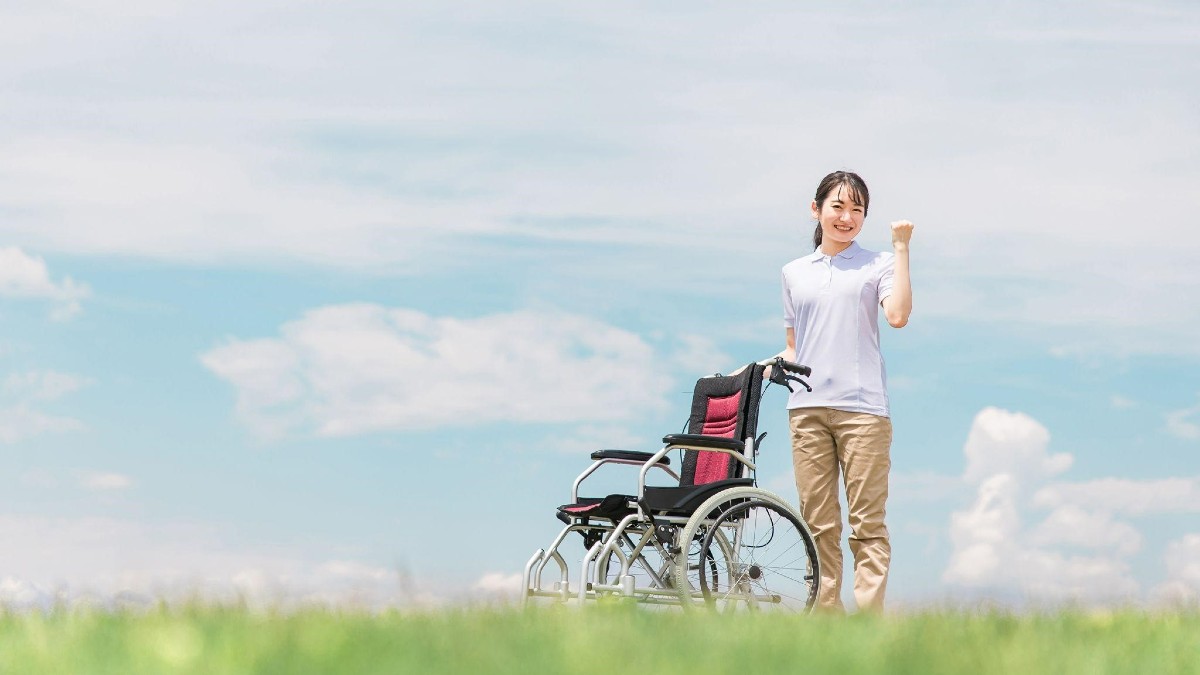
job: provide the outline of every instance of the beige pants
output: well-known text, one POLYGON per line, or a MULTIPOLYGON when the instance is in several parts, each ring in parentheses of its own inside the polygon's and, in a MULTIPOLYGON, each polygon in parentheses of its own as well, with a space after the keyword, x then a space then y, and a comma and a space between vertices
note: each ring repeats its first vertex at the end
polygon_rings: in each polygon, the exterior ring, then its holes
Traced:
POLYGON ((890 465, 892 426, 889 418, 863 413, 855 413, 826 408, 789 409, 795 475, 801 503, 801 511, 816 540, 821 577, 818 607, 829 610, 841 610, 842 553, 841 544, 842 521, 838 495, 839 470, 844 477, 851 534, 849 541, 854 560, 854 596, 859 608, 866 611, 879 611, 883 609, 891 552, 887 529, 884 523, 890 465))

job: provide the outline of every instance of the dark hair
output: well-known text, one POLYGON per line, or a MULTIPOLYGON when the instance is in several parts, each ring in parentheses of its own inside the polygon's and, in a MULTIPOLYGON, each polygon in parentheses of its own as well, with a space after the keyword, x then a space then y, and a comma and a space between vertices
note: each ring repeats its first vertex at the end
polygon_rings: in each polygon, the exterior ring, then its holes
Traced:
MULTIPOLYGON (((814 198, 818 211, 822 210, 825 201, 833 190, 845 185, 849 190, 851 199, 862 206, 865 216, 869 207, 869 192, 865 183, 861 177, 855 173, 846 171, 835 171, 825 176, 819 184, 814 198)), ((814 244, 814 249, 819 248, 822 242, 822 227, 818 220, 813 238, 814 244)))

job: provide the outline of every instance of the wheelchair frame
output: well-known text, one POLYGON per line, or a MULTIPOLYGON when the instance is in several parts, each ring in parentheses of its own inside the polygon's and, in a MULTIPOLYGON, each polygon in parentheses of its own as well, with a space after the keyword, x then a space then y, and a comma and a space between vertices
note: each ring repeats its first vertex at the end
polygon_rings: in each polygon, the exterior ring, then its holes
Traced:
MULTIPOLYGON (((666 436, 659 452, 597 451, 591 456, 595 461, 576 478, 572 486, 572 504, 578 504, 582 482, 606 464, 640 465, 637 495, 609 495, 624 516, 558 515, 566 524, 547 548, 538 549, 524 566, 521 603, 526 606, 533 597, 581 603, 611 596, 652 604, 690 605, 703 604, 722 609, 776 609, 809 612, 815 604, 820 577, 814 539, 798 510, 783 498, 756 485, 756 459, 759 447, 751 427, 743 440, 694 434, 666 436), (647 477, 656 467, 682 483, 681 476, 670 468, 668 455, 675 450, 724 453, 740 464, 736 478, 685 486, 690 508, 654 510, 647 502, 647 477), (574 580, 560 548, 573 531, 582 534, 586 551, 574 580), (772 567, 777 559, 758 560, 773 545, 772 554, 798 556, 795 569, 772 567), (549 584, 543 581, 551 561, 558 566, 558 579, 549 584), (797 584, 795 592, 778 592, 778 584, 797 584), (756 539, 760 522, 767 539, 756 539), (790 533, 798 540, 785 547, 790 533), (634 576, 635 565, 644 579, 634 576)), ((749 387, 764 387, 777 382, 791 390, 791 380, 808 387, 796 374, 807 375, 810 369, 775 358, 750 364, 749 387), (772 369, 766 385, 758 384, 768 366, 772 369)))

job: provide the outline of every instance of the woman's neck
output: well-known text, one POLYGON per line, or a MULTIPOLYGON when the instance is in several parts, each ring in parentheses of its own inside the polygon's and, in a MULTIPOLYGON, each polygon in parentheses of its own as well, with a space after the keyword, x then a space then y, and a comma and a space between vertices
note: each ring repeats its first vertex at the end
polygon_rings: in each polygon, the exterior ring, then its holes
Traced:
POLYGON ((838 254, 849 248, 853 241, 849 242, 837 242, 826 239, 822 243, 820 249, 823 254, 829 256, 833 256, 838 254))

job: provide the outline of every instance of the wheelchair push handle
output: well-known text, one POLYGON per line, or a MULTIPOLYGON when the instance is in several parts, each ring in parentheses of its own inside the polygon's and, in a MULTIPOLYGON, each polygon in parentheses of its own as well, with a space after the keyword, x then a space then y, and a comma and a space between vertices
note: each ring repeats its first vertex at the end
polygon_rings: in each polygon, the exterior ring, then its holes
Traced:
POLYGON ((760 364, 765 365, 774 366, 801 376, 807 376, 811 375, 811 368, 807 366, 785 360, 781 357, 775 357, 760 364))
POLYGON ((796 382, 803 386, 810 393, 813 388, 799 376, 811 376, 811 367, 784 360, 781 355, 759 362, 759 365, 768 366, 772 368, 769 378, 771 382, 785 386, 790 392, 794 390, 790 382, 796 382))

